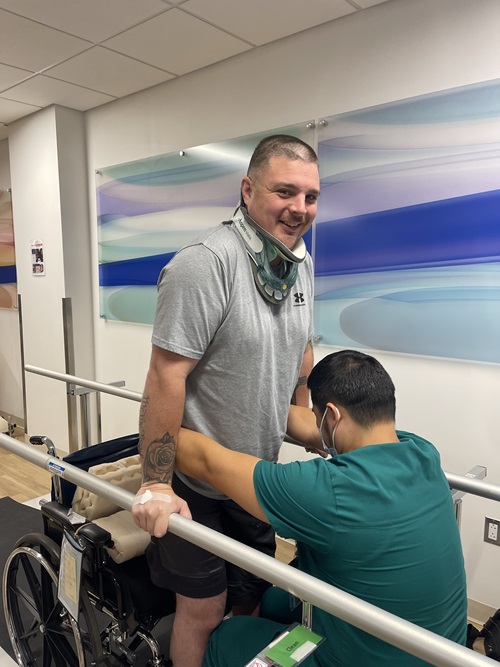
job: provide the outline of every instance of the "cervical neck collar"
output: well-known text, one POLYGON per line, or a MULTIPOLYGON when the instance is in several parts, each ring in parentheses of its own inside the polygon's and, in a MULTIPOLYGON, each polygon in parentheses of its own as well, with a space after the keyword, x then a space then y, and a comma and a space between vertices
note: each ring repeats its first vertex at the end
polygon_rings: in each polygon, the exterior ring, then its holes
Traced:
POLYGON ((304 261, 307 252, 304 240, 300 239, 292 250, 286 247, 282 242, 259 226, 249 215, 245 207, 240 206, 236 211, 232 220, 234 227, 243 239, 248 254, 252 261, 251 264, 256 285, 260 293, 269 301, 274 304, 280 304, 288 297, 291 289, 296 282, 298 270, 298 264, 304 261), (282 260, 281 277, 275 274, 270 263, 278 257, 282 260))

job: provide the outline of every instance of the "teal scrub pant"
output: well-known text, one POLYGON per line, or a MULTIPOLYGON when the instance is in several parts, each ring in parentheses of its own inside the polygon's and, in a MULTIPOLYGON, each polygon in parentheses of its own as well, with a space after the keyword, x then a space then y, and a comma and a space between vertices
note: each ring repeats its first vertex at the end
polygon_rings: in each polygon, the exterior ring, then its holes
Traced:
POLYGON ((267 619, 244 616, 238 616, 224 620, 212 634, 203 662, 203 667, 244 667, 287 626, 267 619))
MULTIPOLYGON (((293 622, 301 622, 301 606, 291 612, 289 594, 281 589, 274 587, 265 592, 261 605, 261 617, 238 616, 224 620, 212 634, 204 659, 203 667, 244 667, 266 646, 293 622)), ((314 654, 302 662, 300 667, 317 667, 314 654)))

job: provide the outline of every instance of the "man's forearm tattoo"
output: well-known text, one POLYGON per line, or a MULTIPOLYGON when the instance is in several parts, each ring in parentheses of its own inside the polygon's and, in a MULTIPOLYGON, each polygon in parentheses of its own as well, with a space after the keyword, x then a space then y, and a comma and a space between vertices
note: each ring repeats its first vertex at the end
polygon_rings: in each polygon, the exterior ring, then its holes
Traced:
POLYGON ((297 395, 296 397, 297 389, 301 386, 306 385, 307 381, 307 376, 304 375, 299 377, 294 391, 291 400, 291 404, 296 406, 297 402, 297 395))
POLYGON ((167 432, 159 439, 153 440, 146 448, 143 444, 143 482, 157 481, 155 482, 170 484, 172 479, 176 447, 175 439, 171 434, 167 432))

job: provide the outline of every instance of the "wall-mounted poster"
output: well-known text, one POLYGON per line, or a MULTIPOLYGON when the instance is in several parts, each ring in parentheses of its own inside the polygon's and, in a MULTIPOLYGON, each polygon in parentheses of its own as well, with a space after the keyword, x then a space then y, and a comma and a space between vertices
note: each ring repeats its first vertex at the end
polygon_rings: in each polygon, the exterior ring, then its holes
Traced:
POLYGON ((31 244, 32 272, 32 276, 45 276, 45 270, 44 251, 43 242, 39 240, 34 240, 31 244))
POLYGON ((0 308, 10 309, 17 307, 17 286, 13 223, 11 196, 9 191, 0 189, 0 308))
POLYGON ((405 100, 328 118, 328 125, 319 130, 319 151, 322 179, 322 190, 315 234, 315 328, 325 344, 500 363, 500 80, 405 100))
POLYGON ((179 248, 192 240, 205 229, 230 219, 239 201, 239 188, 253 150, 262 137, 282 131, 313 143, 314 130, 303 125, 279 129, 212 144, 194 147, 147 159, 100 169, 96 176, 98 224, 100 305, 101 316, 113 320, 151 324, 154 318, 157 279, 162 268, 179 248))

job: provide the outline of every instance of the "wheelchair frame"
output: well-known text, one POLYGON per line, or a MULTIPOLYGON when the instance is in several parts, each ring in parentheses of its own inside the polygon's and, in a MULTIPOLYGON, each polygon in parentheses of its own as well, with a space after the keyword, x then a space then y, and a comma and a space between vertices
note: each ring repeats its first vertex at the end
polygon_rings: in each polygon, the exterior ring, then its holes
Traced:
MULTIPOLYGON (((175 595, 169 591, 157 587, 151 582, 145 556, 139 556, 121 564, 115 564, 105 548, 112 546, 112 537, 109 532, 73 512, 58 500, 42 504, 43 533, 31 533, 18 540, 5 565, 2 588, 6 623, 17 662, 21 667, 69 667, 137 665, 139 646, 147 644, 151 656, 147 664, 152 667, 165 667, 170 664, 163 656, 152 631, 161 619, 175 611, 175 595), (78 594, 78 618, 74 618, 58 597, 59 576, 61 569, 61 546, 65 536, 76 542, 82 553, 82 563, 78 594)), ((53 489, 60 497, 60 487, 56 484, 53 489)), ((88 449, 103 447, 104 443, 88 449)))

